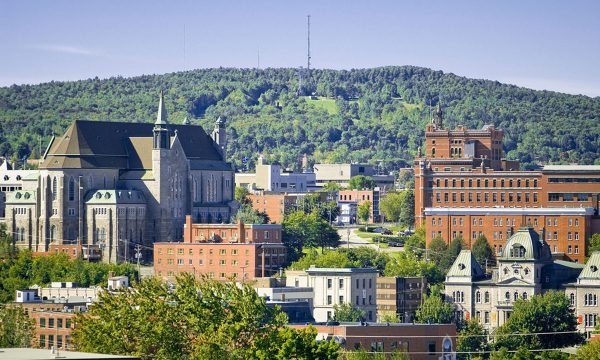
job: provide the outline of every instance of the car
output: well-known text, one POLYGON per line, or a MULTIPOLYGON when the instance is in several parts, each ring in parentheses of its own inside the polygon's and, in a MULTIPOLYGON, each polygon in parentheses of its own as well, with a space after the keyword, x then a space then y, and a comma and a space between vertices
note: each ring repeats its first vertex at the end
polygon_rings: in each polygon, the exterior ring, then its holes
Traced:
POLYGON ((381 232, 381 234, 386 235, 392 235, 393 233, 390 229, 384 228, 381 232))
POLYGON ((403 243, 401 242, 388 242, 388 246, 393 247, 403 247, 403 243))

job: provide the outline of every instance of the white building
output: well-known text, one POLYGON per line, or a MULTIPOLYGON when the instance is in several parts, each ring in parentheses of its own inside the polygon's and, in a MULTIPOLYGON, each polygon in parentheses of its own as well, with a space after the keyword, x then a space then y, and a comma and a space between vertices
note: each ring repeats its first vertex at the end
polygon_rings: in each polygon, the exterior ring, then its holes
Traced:
POLYGON ((235 180, 236 186, 244 187, 253 192, 258 191, 273 192, 277 193, 282 192, 306 192, 315 187, 315 174, 307 172, 299 173, 282 171, 281 166, 274 164, 273 165, 265 164, 262 154, 258 159, 255 173, 235 173, 235 180))
POLYGON ((335 318, 335 312, 334 305, 349 303, 364 311, 366 320, 373 322, 376 318, 376 281, 378 274, 377 270, 373 268, 318 268, 312 267, 305 271, 287 271, 286 287, 304 288, 309 287, 313 289, 312 311, 315 322, 325 322, 335 318))
POLYGON ((481 266, 475 259, 470 250, 463 249, 446 275, 445 286, 445 299, 454 304, 457 318, 466 319, 474 317, 486 328, 491 331, 504 324, 510 316, 515 301, 519 299, 527 300, 534 296, 552 290, 565 292, 571 303, 579 322, 579 330, 588 334, 594 329, 600 310, 598 300, 600 293, 600 252, 594 252, 585 265, 561 260, 553 260, 549 245, 531 228, 521 228, 507 240, 506 245, 498 259, 498 269, 493 271, 491 277, 486 276, 481 266))

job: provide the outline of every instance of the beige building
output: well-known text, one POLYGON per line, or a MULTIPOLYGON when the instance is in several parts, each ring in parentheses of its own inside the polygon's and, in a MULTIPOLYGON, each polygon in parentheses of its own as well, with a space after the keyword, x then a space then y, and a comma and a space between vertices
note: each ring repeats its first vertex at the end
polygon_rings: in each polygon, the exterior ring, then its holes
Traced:
POLYGON ((378 174, 375 166, 368 164, 359 164, 347 163, 345 164, 315 164, 313 168, 316 178, 316 185, 321 187, 330 182, 334 182, 343 187, 347 187, 351 178, 360 175, 372 177, 376 184, 384 192, 394 188, 394 176, 378 174))
POLYGON ((600 264, 600 252, 594 253, 585 265, 561 260, 553 260, 549 246, 532 228, 521 228, 508 239, 502 253, 498 258, 498 268, 494 270, 491 276, 486 276, 481 266, 475 259, 470 250, 462 250, 446 276, 445 289, 446 300, 454 304, 457 318, 468 319, 472 317, 478 318, 481 324, 488 329, 492 330, 504 324, 511 314, 514 302, 519 299, 526 300, 550 290, 564 291, 569 299, 579 321, 579 329, 589 334, 594 328, 599 311, 597 299, 600 294, 600 274, 596 274, 600 264))
POLYGON ((377 270, 373 268, 318 268, 312 267, 305 271, 286 271, 286 287, 313 288, 313 316, 316 322, 325 322, 335 318, 335 311, 334 306, 349 303, 364 311, 367 321, 374 321, 376 317, 376 282, 378 274, 377 270))
POLYGON ((235 180, 236 186, 246 188, 252 192, 270 192, 275 193, 298 192, 306 192, 315 187, 315 174, 307 172, 298 173, 282 171, 281 166, 274 164, 266 164, 261 154, 256 165, 255 173, 235 173, 235 180))
POLYGON ((416 310, 421 306, 427 287, 427 280, 423 277, 384 277, 382 276, 377 278, 377 288, 376 292, 377 298, 377 317, 380 319, 385 316, 396 316, 400 322, 405 323, 414 322, 416 315, 416 310))
POLYGON ((217 119, 212 138, 199 126, 191 125, 186 119, 182 125, 169 124, 162 93, 155 124, 76 120, 62 136, 51 140, 37 171, 23 174, 16 170, 0 169, 0 177, 19 181, 5 186, 4 220, 18 247, 46 253, 53 245, 82 245, 84 257, 112 262, 134 260, 135 248, 141 249, 142 262, 152 261, 152 243, 160 241, 175 241, 181 239, 186 214, 190 214, 196 223, 216 223, 227 222, 236 206, 233 198, 234 176, 232 168, 225 160, 226 141, 224 120, 217 119))

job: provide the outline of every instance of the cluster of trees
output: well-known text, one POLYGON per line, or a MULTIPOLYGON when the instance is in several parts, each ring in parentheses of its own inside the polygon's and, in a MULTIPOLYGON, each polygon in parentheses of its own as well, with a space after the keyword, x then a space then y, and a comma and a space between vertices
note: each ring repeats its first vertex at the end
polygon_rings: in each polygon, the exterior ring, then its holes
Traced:
MULTIPOLYGON (((440 237, 433 238, 429 245, 428 252, 429 259, 444 273, 448 271, 458 256, 462 249, 466 249, 465 244, 463 239, 460 236, 453 239, 448 246, 445 240, 440 237)), ((489 243, 484 235, 480 235, 472 245, 471 250, 473 255, 479 264, 484 267, 488 264, 495 264, 495 255, 489 243)))
POLYGON ((306 93, 316 92, 318 100, 297 95, 298 83, 297 69, 238 69, 230 68, 206 69, 160 75, 151 75, 129 78, 92 79, 73 82, 56 82, 0 88, 0 154, 18 158, 40 155, 53 134, 61 134, 73 119, 110 119, 114 121, 152 121, 156 111, 158 89, 165 89, 166 104, 172 123, 180 123, 186 115, 195 123, 211 129, 217 116, 226 115, 229 139, 228 152, 239 169, 253 169, 257 153, 269 154, 268 161, 276 161, 287 167, 299 169, 301 154, 308 153, 311 162, 374 162, 385 158, 385 169, 396 169, 410 164, 424 136, 424 125, 430 120, 430 108, 440 103, 445 111, 444 124, 451 128, 459 124, 478 129, 485 124, 492 124, 505 130, 505 149, 509 159, 522 159, 527 166, 540 162, 576 162, 590 164, 600 160, 600 99, 525 89, 492 81, 476 80, 419 67, 403 66, 348 70, 313 70, 306 93), (332 105, 327 108, 321 105, 325 102, 332 105))
POLYGON ((403 226, 408 227, 413 226, 415 217, 414 210, 415 205, 414 190, 406 190, 399 192, 392 191, 387 193, 380 201, 380 210, 388 221, 396 222, 403 226))
POLYGON ((326 248, 336 248, 340 242, 340 236, 327 220, 320 216, 318 211, 313 211, 309 213, 299 210, 285 216, 282 225, 282 241, 287 249, 287 259, 289 263, 297 260, 302 256, 304 248, 321 249, 321 253, 326 248))
POLYGON ((88 312, 78 314, 76 320, 77 326, 73 333, 74 344, 80 351, 137 356, 143 359, 178 359, 191 358, 214 359, 337 359, 339 346, 335 341, 316 342, 316 329, 298 330, 286 327, 287 317, 278 307, 269 307, 249 284, 239 286, 234 282, 219 282, 207 279, 197 280, 191 275, 185 274, 178 278, 172 287, 156 278, 146 279, 137 284, 136 288, 115 293, 101 293, 99 300, 91 306, 88 312))
POLYGON ((83 287, 102 284, 106 285, 108 273, 112 271, 115 275, 122 275, 129 276, 131 281, 137 278, 137 271, 134 265, 128 264, 120 264, 92 263, 79 259, 72 260, 64 253, 33 257, 31 250, 18 251, 14 246, 11 237, 6 234, 6 228, 3 224, 0 228, 0 303, 14 302, 15 290, 29 287, 35 284, 42 286, 47 285, 52 282, 72 281, 83 287))

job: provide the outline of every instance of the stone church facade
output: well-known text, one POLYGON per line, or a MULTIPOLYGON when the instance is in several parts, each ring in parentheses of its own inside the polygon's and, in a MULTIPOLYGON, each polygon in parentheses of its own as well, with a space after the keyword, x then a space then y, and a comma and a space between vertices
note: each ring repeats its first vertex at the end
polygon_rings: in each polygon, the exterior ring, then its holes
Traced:
MULTIPOLYGON (((227 223, 236 207, 234 199, 234 171, 225 158, 226 139, 224 120, 218 118, 211 138, 200 126, 192 125, 186 120, 179 125, 169 123, 162 92, 155 124, 76 120, 61 137, 52 139, 42 159, 38 170, 20 174, 15 186, 5 187, 4 220, 17 246, 44 253, 53 245, 80 245, 86 255, 110 262, 134 261, 135 249, 141 249, 141 261, 151 261, 153 242, 182 240, 185 215, 191 215, 194 223, 227 223)), ((16 170, 0 169, 0 177, 14 178, 16 170)))

